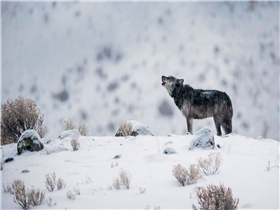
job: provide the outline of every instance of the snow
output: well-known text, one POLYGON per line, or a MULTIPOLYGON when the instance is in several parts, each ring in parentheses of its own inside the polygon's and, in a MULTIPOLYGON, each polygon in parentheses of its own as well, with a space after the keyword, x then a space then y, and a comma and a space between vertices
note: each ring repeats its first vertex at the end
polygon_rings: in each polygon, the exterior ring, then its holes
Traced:
MULTIPOLYGON (((44 189, 45 175, 54 171, 58 178, 62 178, 66 183, 66 187, 52 192, 46 192, 46 199, 52 198, 57 205, 49 208, 46 203, 31 209, 119 209, 143 209, 147 206, 154 207, 159 206, 163 209, 190 209, 193 204, 198 205, 194 187, 199 186, 205 186, 211 184, 219 185, 220 182, 232 189, 233 197, 238 197, 240 201, 237 209, 279 209, 279 168, 273 168, 269 171, 265 171, 269 161, 271 166, 279 165, 279 142, 271 139, 258 139, 250 138, 236 134, 223 137, 214 136, 216 144, 220 144, 221 148, 189 150, 189 145, 194 136, 190 135, 155 136, 139 136, 131 138, 123 137, 115 137, 79 136, 80 147, 78 151, 73 151, 70 144, 70 137, 52 140, 44 146, 63 147, 64 150, 54 152, 48 155, 38 152, 27 152, 19 156, 14 156, 14 161, 5 164, 2 172, 1 170, 3 184, 9 182, 16 178, 24 181, 27 187, 35 186, 44 189), (196 162, 199 157, 206 158, 211 153, 221 152, 223 160, 219 173, 211 176, 206 176, 196 184, 182 187, 172 175, 173 166, 179 164, 186 167, 196 162), (108 190, 108 185, 111 185, 114 177, 118 176, 118 172, 122 169, 130 173, 132 177, 130 189, 108 190), (78 184, 82 195, 76 195, 76 199, 72 201, 67 198, 66 193, 78 184), (178 153, 170 155, 163 154, 163 150, 167 147, 172 147, 178 153), (143 188, 147 191, 141 195, 138 188, 143 188), (115 155, 119 155, 119 159, 114 159, 115 155), (28 169, 28 173, 21 172, 28 169)), ((2 209, 21 209, 13 201, 13 195, 2 192, 2 209)), ((16 144, 1 146, 6 158, 16 153, 16 144)))
POLYGON ((18 143, 19 145, 21 141, 27 138, 31 138, 31 140, 35 140, 32 142, 35 143, 40 144, 40 142, 39 142, 41 139, 37 131, 33 130, 27 130, 23 132, 20 137, 18 141, 18 143))
POLYGON ((198 147, 206 149, 207 148, 214 148, 215 146, 215 141, 214 136, 210 128, 202 128, 195 134, 190 144, 189 149, 192 150, 198 147))
POLYGON ((139 122, 132 120, 128 120, 127 123, 131 123, 132 125, 132 131, 136 131, 138 134, 139 135, 150 135, 154 136, 155 135, 151 129, 147 126, 142 124, 139 122))
POLYGON ((75 129, 71 130, 64 131, 60 134, 58 138, 61 139, 63 139, 67 137, 78 136, 80 136, 81 135, 79 131, 75 129))

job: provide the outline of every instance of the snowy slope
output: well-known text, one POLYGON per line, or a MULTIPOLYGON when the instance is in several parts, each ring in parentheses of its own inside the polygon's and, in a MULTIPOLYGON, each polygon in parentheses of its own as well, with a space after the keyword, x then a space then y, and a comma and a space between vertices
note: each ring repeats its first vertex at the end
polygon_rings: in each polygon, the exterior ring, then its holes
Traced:
MULTIPOLYGON (((5 164, 1 172, 3 184, 9 182, 16 178, 23 180, 28 188, 34 186, 45 190, 45 174, 56 172, 57 178, 63 178, 66 183, 66 187, 60 190, 56 189, 52 192, 46 192, 46 200, 50 197, 58 203, 55 207, 48 207, 46 203, 31 209, 117 209, 121 208, 130 209, 143 209, 148 206, 152 209, 157 206, 166 209, 190 209, 193 204, 197 205, 197 198, 193 188, 197 186, 203 186, 211 184, 219 185, 220 182, 232 189, 233 197, 240 200, 238 209, 279 209, 279 168, 274 168, 269 171, 265 171, 269 160, 271 166, 279 165, 279 142, 269 139, 258 140, 238 135, 230 135, 224 138, 215 136, 215 140, 222 148, 206 150, 198 149, 188 150, 193 135, 181 136, 172 135, 171 137, 160 136, 114 137, 80 137, 80 147, 79 151, 73 151, 70 145, 69 138, 54 140, 44 146, 52 148, 64 148, 59 151, 57 149, 52 153, 48 155, 37 152, 28 152, 16 157, 16 144, 6 145, 2 147, 5 154, 5 158, 14 156, 14 161, 5 164), (186 167, 196 162, 199 157, 207 158, 208 154, 221 152, 223 162, 217 175, 206 176, 196 184, 182 187, 172 175, 172 170, 174 165, 180 164, 186 167), (108 191, 108 187, 121 169, 128 171, 132 176, 131 186, 129 190, 123 189, 118 190, 114 189, 108 191), (77 195, 74 201, 68 199, 66 193, 78 184, 82 195, 77 195), (167 155, 163 154, 162 151, 166 143, 179 154, 167 155), (146 188, 146 193, 140 195, 139 188, 146 188), (25 169, 30 170, 29 174, 20 172, 25 169), (118 154, 122 156, 118 159, 112 159, 118 154), (86 183, 89 177, 93 182, 86 183)), ((2 192, 2 209, 21 209, 13 201, 13 195, 2 192)))
MULTIPOLYGON (((209 89, 217 89, 228 93, 232 100, 234 110, 233 131, 242 135, 256 137, 260 135, 279 140, 279 74, 278 69, 279 59, 279 2, 245 2, 153 2, 93 2, 89 3, 67 2, 1 2, 2 32, 2 104, 9 98, 15 98, 19 95, 36 101, 44 114, 49 138, 55 138, 62 128, 63 119, 73 118, 77 121, 82 117, 90 127, 90 135, 114 135, 121 120, 134 119, 147 125, 159 135, 165 135, 170 132, 183 135, 187 129, 185 120, 161 84, 161 75, 172 75, 183 79, 194 88, 209 89)), ((213 119, 194 121, 194 131, 206 126, 214 129, 213 119)))

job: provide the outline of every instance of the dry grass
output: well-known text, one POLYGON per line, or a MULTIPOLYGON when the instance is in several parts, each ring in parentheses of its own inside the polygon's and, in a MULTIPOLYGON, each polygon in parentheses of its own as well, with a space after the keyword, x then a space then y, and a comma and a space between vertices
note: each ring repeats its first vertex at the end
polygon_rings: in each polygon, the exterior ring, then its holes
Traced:
POLYGON ((182 186, 189 185, 197 183, 197 179, 198 180, 203 178, 198 167, 194 164, 190 165, 189 170, 188 170, 179 164, 178 165, 173 167, 173 172, 172 170, 173 175, 178 181, 182 186))
POLYGON ((84 123, 86 122, 81 120, 79 123, 78 130, 79 131, 81 135, 86 136, 87 136, 88 132, 88 126, 84 123))
POLYGON ((75 194, 71 191, 69 190, 67 193, 67 197, 71 200, 75 200, 76 198, 75 194))
POLYGON ((25 130, 31 129, 37 131, 41 138, 44 137, 47 128, 43 125, 44 117, 40 110, 37 106, 36 102, 31 99, 25 99, 20 96, 14 100, 8 99, 7 102, 1 105, 1 111, 2 115, 1 120, 1 145, 4 145, 12 143, 16 143, 21 135, 25 130))
POLYGON ((210 153, 206 159, 199 158, 197 162, 197 164, 201 170, 203 174, 207 175, 205 176, 212 175, 218 173, 220 167, 222 163, 222 157, 220 153, 210 153))
POLYGON ((202 187, 197 187, 196 192, 198 198, 199 208, 195 207, 197 206, 192 205, 193 210, 199 210, 197 209, 204 210, 236 210, 239 202, 238 198, 233 199, 232 190, 229 188, 225 188, 223 184, 220 184, 220 186, 210 185, 206 186, 206 188, 202 187))
POLYGON ((65 131, 70 130, 72 130, 76 128, 76 124, 75 126, 74 122, 72 118, 68 118, 70 119, 64 120, 63 125, 63 127, 65 131))
POLYGON ((132 177, 128 172, 122 169, 119 173, 120 183, 120 184, 126 188, 127 189, 131 188, 130 187, 130 184, 132 177))
POLYGON ((29 200, 30 205, 35 206, 41 205, 43 203, 45 196, 45 191, 41 191, 38 187, 36 190, 33 186, 32 188, 27 190, 28 202, 29 200))
POLYGON ((131 136, 132 132, 132 124, 126 121, 121 121, 119 125, 119 129, 117 135, 118 136, 131 136))
POLYGON ((45 187, 46 185, 47 190, 51 192, 52 191, 55 189, 57 183, 56 182, 56 176, 55 172, 48 174, 44 177, 46 177, 45 183, 45 187))
POLYGON ((54 200, 53 199, 49 197, 48 201, 47 199, 46 202, 49 208, 50 207, 54 206, 58 203, 52 201, 54 200))
POLYGON ((79 149, 79 145, 80 146, 78 141, 79 137, 80 136, 72 136, 70 142, 73 149, 73 151, 77 151, 79 149))
POLYGON ((66 185, 66 184, 62 178, 59 178, 57 182, 57 189, 59 190, 65 187, 66 185))

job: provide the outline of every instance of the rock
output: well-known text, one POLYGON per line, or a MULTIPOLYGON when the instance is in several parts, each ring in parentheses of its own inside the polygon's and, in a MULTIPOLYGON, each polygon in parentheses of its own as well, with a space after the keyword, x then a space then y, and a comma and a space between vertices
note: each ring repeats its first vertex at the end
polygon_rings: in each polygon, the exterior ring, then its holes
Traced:
POLYGON ((22 173, 29 173, 30 171, 26 169, 21 172, 22 173))
POLYGON ((61 133, 58 138, 61 139, 63 139, 69 137, 76 136, 80 136, 81 135, 79 131, 75 129, 71 130, 68 130, 61 133))
POLYGON ((17 143, 17 147, 18 155, 20 155, 25 150, 33 152, 34 151, 39 151, 43 149, 44 148, 44 144, 41 141, 41 139, 37 131, 33 130, 27 130, 23 132, 19 139, 17 143))
POLYGON ((14 158, 7 158, 7 160, 6 158, 4 162, 6 162, 4 163, 10 162, 14 160, 14 158))
POLYGON ((201 148, 205 149, 209 148, 213 149, 215 147, 215 143, 213 134, 209 128, 202 128, 195 134, 193 139, 190 144, 189 149, 190 150, 194 149, 195 148, 201 148))
POLYGON ((177 151, 174 149, 170 147, 166 147, 163 151, 163 154, 169 154, 167 155, 172 154, 177 154, 177 151))
POLYGON ((120 159, 122 155, 121 154, 119 154, 117 155, 112 159, 120 159))
MULTIPOLYGON (((130 136, 147 135, 155 136, 154 132, 147 126, 140 123, 136 121, 132 120, 127 120, 126 123, 131 123, 132 127, 132 132, 130 136)), ((119 128, 118 131, 117 131, 115 136, 117 137, 122 136, 120 133, 120 132, 119 128)))

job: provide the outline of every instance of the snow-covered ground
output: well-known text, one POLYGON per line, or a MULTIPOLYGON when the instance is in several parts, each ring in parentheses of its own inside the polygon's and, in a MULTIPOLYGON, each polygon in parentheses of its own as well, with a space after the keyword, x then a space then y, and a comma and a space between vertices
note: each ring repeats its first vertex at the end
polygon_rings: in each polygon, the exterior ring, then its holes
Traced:
MULTIPOLYGON (((9 98, 14 99, 20 95, 35 100, 45 117, 48 138, 54 138, 62 129, 62 121, 73 117, 77 122, 80 118, 85 119, 90 128, 90 135, 98 136, 114 135, 121 120, 133 119, 147 125, 159 135, 166 135, 170 132, 183 135, 186 131, 186 123, 180 112, 161 84, 161 75, 171 75, 184 79, 187 84, 199 89, 216 89, 226 92, 232 100, 234 112, 233 119, 233 132, 246 136, 256 137, 260 135, 279 140, 279 2, 232 2, 54 2, 1 2, 2 34, 2 93, 1 98, 3 103, 9 98)), ((205 126, 215 129, 213 119, 194 121, 194 132, 205 126)))
MULTIPOLYGON (((111 137, 98 137, 94 136, 80 137, 80 150, 73 151, 69 142, 70 137, 54 140, 47 144, 45 139, 45 147, 53 148, 54 152, 48 155, 38 152, 28 152, 16 157, 16 144, 6 145, 2 147, 6 157, 14 157, 14 161, 5 164, 2 173, 2 180, 5 184, 16 178, 24 181, 27 187, 34 186, 45 190, 45 174, 56 172, 57 178, 62 178, 66 183, 66 187, 60 190, 56 189, 52 192, 46 192, 46 199, 51 198, 58 203, 53 207, 48 207, 46 203, 31 209, 139 209, 159 207, 163 209, 190 209, 193 204, 197 205, 197 198, 193 188, 197 186, 204 186, 210 184, 218 185, 222 183, 233 190, 233 198, 239 198, 238 209, 279 209, 279 168, 273 168, 269 171, 265 171, 270 160, 270 166, 279 165, 279 142, 269 139, 255 139, 237 135, 230 135, 225 138, 214 136, 216 143, 222 147, 204 150, 200 149, 188 150, 189 144, 194 136, 190 135, 181 136, 170 135, 170 137, 164 136, 111 137), (179 164, 186 167, 196 162, 199 157, 207 158, 208 154, 221 152, 223 161, 218 174, 206 176, 196 184, 182 187, 172 174, 173 166, 179 164), (121 169, 128 171, 132 176, 130 189, 109 190, 108 187, 121 169), (81 194, 76 196, 76 200, 69 200, 65 194, 78 184, 81 194), (161 153, 166 145, 176 150, 177 154, 168 155, 161 153), (146 192, 142 195, 138 188, 145 188, 146 192), (115 155, 120 155, 120 159, 114 159, 115 155), (21 173, 27 169, 30 173, 21 173)), ((2 192, 2 209, 20 209, 20 206, 13 202, 13 195, 2 192)))

